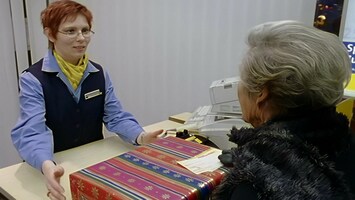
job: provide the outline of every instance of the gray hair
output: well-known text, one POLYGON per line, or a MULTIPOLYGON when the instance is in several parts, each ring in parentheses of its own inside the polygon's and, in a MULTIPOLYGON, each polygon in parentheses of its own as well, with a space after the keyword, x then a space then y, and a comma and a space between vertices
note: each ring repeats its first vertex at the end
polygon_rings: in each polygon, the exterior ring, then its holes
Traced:
POLYGON ((351 63, 346 48, 336 35, 311 27, 306 26, 296 21, 279 21, 275 22, 270 22, 256 26, 250 32, 247 40, 249 47, 240 67, 240 76, 242 84, 248 89, 250 93, 258 93, 266 86, 269 91, 271 103, 280 109, 286 112, 294 108, 306 107, 312 109, 316 109, 335 105, 343 98, 344 88, 349 83, 351 76, 351 63))

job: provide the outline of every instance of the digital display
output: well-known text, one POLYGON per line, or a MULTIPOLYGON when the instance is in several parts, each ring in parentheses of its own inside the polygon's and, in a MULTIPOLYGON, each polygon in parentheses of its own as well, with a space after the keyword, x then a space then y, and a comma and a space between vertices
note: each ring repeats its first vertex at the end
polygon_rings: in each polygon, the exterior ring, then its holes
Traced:
POLYGON ((333 33, 339 36, 340 29, 342 17, 343 8, 344 0, 317 0, 317 1, 314 20, 314 26, 322 30, 333 33))

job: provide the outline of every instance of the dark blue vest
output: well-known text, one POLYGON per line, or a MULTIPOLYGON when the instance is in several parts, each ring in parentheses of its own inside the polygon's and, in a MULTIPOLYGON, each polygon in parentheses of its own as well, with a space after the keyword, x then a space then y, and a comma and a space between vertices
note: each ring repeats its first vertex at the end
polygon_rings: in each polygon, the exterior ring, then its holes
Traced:
POLYGON ((61 79, 57 77, 57 72, 45 72, 41 71, 43 59, 26 69, 40 81, 43 89, 46 112, 45 116, 46 120, 46 125, 53 131, 54 147, 54 152, 62 151, 71 148, 92 142, 103 138, 102 129, 102 122, 104 110, 105 96, 105 80, 103 70, 101 66, 95 63, 91 62, 100 72, 90 73, 89 75, 82 84, 80 99, 77 104, 68 89, 61 79), (85 99, 84 95, 98 89, 103 94, 92 98, 85 99))

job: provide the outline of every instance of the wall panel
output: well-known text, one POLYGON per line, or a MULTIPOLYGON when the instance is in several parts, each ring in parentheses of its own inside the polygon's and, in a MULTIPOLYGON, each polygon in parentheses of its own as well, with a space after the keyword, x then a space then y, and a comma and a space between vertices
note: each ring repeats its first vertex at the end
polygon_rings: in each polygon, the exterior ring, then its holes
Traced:
POLYGON ((125 108, 133 113, 143 125, 166 119, 170 115, 181 112, 194 110, 197 106, 209 104, 209 93, 208 89, 212 81, 223 78, 238 75, 238 67, 245 48, 245 38, 249 29, 253 26, 266 21, 287 19, 298 20, 312 25, 316 0, 301 0, 297 1, 289 0, 251 0, 245 1, 237 0, 115 0, 97 1, 93 0, 85 0, 85 4, 94 12, 94 29, 96 33, 92 40, 91 46, 89 50, 91 58, 97 61, 110 71, 117 93, 125 108))
POLYGON ((0 64, 1 62, 0 72, 0 120, 0 168, 8 166, 17 163, 21 161, 13 145, 10 137, 10 133, 12 128, 15 124, 19 112, 18 105, 18 91, 17 74, 15 53, 14 34, 12 24, 11 13, 10 0, 1 0, 0 13, 0 25, 1 29, 0 40, 0 64))

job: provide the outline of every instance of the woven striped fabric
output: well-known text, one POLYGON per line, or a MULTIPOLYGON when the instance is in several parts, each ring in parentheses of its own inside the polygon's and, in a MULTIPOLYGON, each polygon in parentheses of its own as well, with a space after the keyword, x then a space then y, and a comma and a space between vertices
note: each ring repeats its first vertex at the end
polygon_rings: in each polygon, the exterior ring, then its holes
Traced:
POLYGON ((94 199, 110 200, 127 199, 161 199, 165 200, 186 199, 192 200, 199 199, 207 199, 213 190, 220 182, 226 171, 223 167, 215 171, 196 175, 176 163, 176 161, 187 159, 197 155, 210 148, 207 146, 187 141, 174 137, 168 137, 166 138, 161 138, 146 146, 141 146, 134 150, 70 174, 70 185, 73 200, 94 199))

